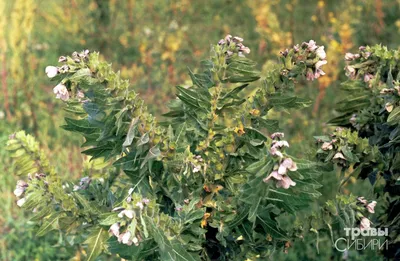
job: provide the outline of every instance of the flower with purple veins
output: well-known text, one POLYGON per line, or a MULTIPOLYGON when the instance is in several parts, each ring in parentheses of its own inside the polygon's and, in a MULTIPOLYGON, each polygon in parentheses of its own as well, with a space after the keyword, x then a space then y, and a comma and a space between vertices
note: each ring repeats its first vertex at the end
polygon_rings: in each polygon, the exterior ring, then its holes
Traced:
POLYGON ((56 95, 56 99, 60 99, 64 101, 67 101, 69 98, 69 93, 65 85, 60 83, 61 84, 59 84, 53 88, 54 95, 55 93, 56 95))
POLYGON ((278 181, 276 185, 277 188, 283 187, 281 188, 287 189, 291 186, 295 186, 296 184, 289 176, 285 175, 284 175, 281 180, 278 181))
POLYGON ((308 50, 312 52, 314 51, 319 47, 315 44, 317 43, 313 40, 310 40, 307 44, 306 42, 307 48, 308 50))
POLYGON ((360 229, 362 230, 369 229, 370 227, 370 223, 371 223, 369 219, 365 217, 362 217, 361 221, 360 222, 360 229))
POLYGON ((267 183, 271 178, 273 178, 277 180, 281 180, 282 179, 282 175, 278 173, 279 172, 275 170, 271 172, 267 177, 263 179, 263 182, 267 183))
POLYGON ((369 213, 375 213, 374 210, 375 207, 377 203, 376 201, 373 201, 366 206, 366 207, 369 213))
POLYGON ((282 132, 276 132, 272 134, 271 137, 272 139, 279 138, 284 138, 284 133, 282 132))

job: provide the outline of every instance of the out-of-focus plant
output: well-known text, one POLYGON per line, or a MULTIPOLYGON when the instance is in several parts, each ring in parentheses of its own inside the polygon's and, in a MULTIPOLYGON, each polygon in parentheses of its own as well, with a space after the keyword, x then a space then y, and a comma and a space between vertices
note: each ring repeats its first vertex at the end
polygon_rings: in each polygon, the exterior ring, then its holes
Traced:
POLYGON ((263 77, 255 68, 256 63, 245 57, 250 51, 241 38, 228 35, 212 47, 210 59, 203 62, 204 72, 189 72, 193 84, 187 88, 178 86, 178 99, 171 102, 167 121, 159 124, 148 111, 145 104, 132 89, 127 80, 120 79, 120 74, 113 72, 110 65, 99 60, 99 54, 86 51, 59 58, 60 66, 48 66, 45 73, 58 83, 53 90, 57 98, 63 100, 71 116, 65 119, 64 129, 82 135, 85 139, 84 147, 88 147, 83 153, 94 159, 103 158, 103 172, 82 178, 78 184, 62 181, 32 136, 19 132, 11 136, 7 146, 15 159, 16 173, 29 178, 18 181, 14 194, 20 199, 16 203, 26 210, 35 212, 33 219, 41 224, 37 234, 42 235, 54 229, 62 230, 66 238, 76 237, 75 244, 87 245, 87 259, 92 260, 102 252, 117 254, 123 258, 136 260, 156 258, 163 260, 263 260, 277 249, 288 251, 291 240, 306 232, 299 226, 288 230, 277 222, 277 217, 289 215, 296 219, 296 213, 306 209, 320 194, 317 190, 320 186, 316 180, 319 174, 316 163, 291 157, 286 151, 289 144, 278 130, 278 121, 268 119, 270 109, 279 110, 300 109, 310 105, 309 101, 295 96, 293 92, 296 78, 315 79, 324 74, 322 67, 326 62, 324 48, 311 41, 282 52, 279 63, 263 77), (132 188, 122 182, 121 171, 132 181, 132 188), (246 100, 241 91, 251 88, 255 91, 246 100))
POLYGON ((31 0, 25 1, 19 0, 14 2, 13 8, 11 14, 11 26, 8 33, 9 43, 9 51, 11 55, 9 66, 10 76, 12 80, 13 92, 12 103, 14 110, 14 114, 26 124, 23 128, 32 128, 37 134, 38 126, 36 112, 36 108, 34 104, 34 74, 33 72, 36 68, 37 64, 37 60, 34 55, 30 50, 32 49, 31 35, 34 23, 36 6, 35 1, 31 0), (17 116, 22 111, 14 109, 25 107, 22 114, 17 116), (22 96, 26 99, 21 99, 22 96))
MULTIPOLYGON (((362 179, 368 179, 376 196, 385 206, 385 212, 380 215, 376 223, 378 227, 389 228, 388 242, 390 246, 382 251, 387 258, 399 258, 399 209, 400 184, 399 180, 400 158, 398 149, 400 112, 400 76, 399 51, 389 50, 385 46, 377 45, 372 47, 361 46, 358 53, 347 53, 345 58, 347 62, 346 69, 348 80, 343 83, 343 88, 346 92, 346 98, 337 104, 337 110, 341 115, 331 120, 332 124, 348 128, 339 130, 330 137, 317 137, 322 144, 319 153, 325 161, 340 165, 344 170, 353 169, 349 176, 357 176, 362 179)), ((345 177, 343 185, 349 178, 345 177)), ((370 220, 363 220, 369 224, 370 220)))

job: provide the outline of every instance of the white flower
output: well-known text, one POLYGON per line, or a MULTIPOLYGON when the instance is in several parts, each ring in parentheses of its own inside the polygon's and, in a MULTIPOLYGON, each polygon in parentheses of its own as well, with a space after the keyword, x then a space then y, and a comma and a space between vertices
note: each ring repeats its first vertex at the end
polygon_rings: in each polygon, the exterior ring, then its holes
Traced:
POLYGON ((371 74, 368 73, 364 75, 364 82, 368 82, 372 79, 373 79, 374 76, 371 74))
POLYGON ((201 166, 195 166, 193 169, 193 173, 196 173, 200 171, 201 170, 201 166))
POLYGON ((363 217, 360 222, 360 229, 362 230, 369 229, 370 227, 370 220, 364 217, 363 217))
POLYGON ((283 154, 277 149, 279 148, 273 147, 272 147, 270 151, 271 155, 280 157, 281 159, 283 156, 283 154))
POLYGON ((45 69, 45 71, 48 77, 51 78, 55 77, 58 73, 58 68, 54 66, 47 66, 45 69))
POLYGON ((374 211, 374 209, 377 203, 376 201, 373 201, 366 206, 366 207, 368 211, 368 212, 372 213, 376 213, 374 211))
POLYGON ((69 94, 67 89, 65 85, 60 83, 61 84, 59 84, 53 88, 53 92, 56 94, 56 98, 61 100, 66 101, 69 99, 69 94))
POLYGON ((125 244, 129 246, 132 245, 132 240, 130 239, 131 235, 130 231, 126 231, 126 232, 119 235, 118 237, 118 241, 119 243, 123 242, 121 243, 125 244))
POLYGON ((265 178, 264 177, 263 182, 267 183, 271 178, 275 178, 276 180, 280 180, 282 179, 282 175, 279 174, 278 171, 273 171, 272 173, 265 178))
POLYGON ((326 59, 326 53, 324 49, 324 46, 321 46, 317 48, 316 51, 316 56, 323 60, 324 59, 326 59))
POLYGON ((145 198, 143 198, 142 201, 145 205, 148 205, 150 201, 149 199, 145 198))
POLYGON ((240 37, 236 36, 234 38, 233 36, 233 41, 236 42, 243 42, 244 39, 240 37))
POLYGON ((287 189, 291 186, 295 186, 297 184, 293 181, 292 181, 290 177, 286 175, 284 175, 282 179, 277 182, 276 187, 278 188, 283 187, 281 188, 287 189))
POLYGON ((354 54, 350 53, 346 53, 345 56, 345 60, 348 61, 352 61, 354 58, 354 54))
POLYGON ((363 204, 366 205, 367 204, 367 200, 363 197, 358 197, 357 200, 363 204))
POLYGON ((119 223, 115 223, 110 227, 109 232, 111 232, 114 236, 118 237, 119 235, 120 224, 119 223))
POLYGON ((297 166, 295 162, 290 158, 287 158, 283 160, 278 169, 278 173, 281 175, 283 175, 287 173, 287 169, 289 169, 291 171, 295 171, 297 170, 297 166))
MULTIPOLYGON (((325 60, 320 60, 322 61, 318 61, 315 65, 316 70, 320 69, 322 66, 323 65, 327 64, 327 61, 325 60)), ((324 75, 323 73, 322 75, 324 75)))
POLYGON ((14 191, 14 195, 18 197, 19 197, 24 193, 25 189, 22 187, 17 187, 14 191))
POLYGON ((315 76, 312 70, 310 69, 311 70, 307 71, 306 78, 308 81, 313 81, 315 78, 315 76))
POLYGON ((310 40, 309 43, 307 43, 308 50, 312 52, 319 47, 317 46, 315 41, 314 40, 310 40))
POLYGON ((240 51, 246 54, 249 54, 250 52, 250 48, 245 46, 242 46, 240 49, 240 51))
POLYGON ((271 137, 272 139, 279 138, 283 138, 284 137, 284 133, 280 132, 276 132, 272 134, 271 137))
POLYGON ((386 103, 385 106, 386 111, 391 112, 393 109, 393 104, 389 103, 386 103))
POLYGON ((273 143, 273 147, 278 147, 280 148, 285 147, 289 147, 289 143, 287 141, 281 140, 283 141, 274 141, 273 143))
POLYGON ((334 156, 333 159, 344 159, 345 160, 346 159, 342 153, 341 152, 337 152, 334 156))
POLYGON ((123 218, 124 215, 130 219, 132 219, 134 216, 134 211, 132 210, 125 210, 121 211, 118 215, 118 217, 123 218))
POLYGON ((356 72, 355 68, 351 66, 347 66, 345 67, 346 73, 346 74, 349 78, 354 79, 356 72))
POLYGON ((136 206, 140 208, 141 210, 145 207, 144 206, 142 202, 138 202, 137 204, 136 202, 136 206))
POLYGON ((67 61, 67 58, 64 56, 60 56, 58 62, 63 62, 67 61))
POLYGON ((17 201, 17 205, 20 207, 22 207, 22 205, 26 202, 26 198, 22 198, 17 201))
POLYGON ((332 143, 330 142, 324 142, 321 147, 322 150, 332 150, 333 148, 332 143))
POLYGON ((139 244, 138 238, 136 237, 135 236, 132 240, 132 241, 135 245, 136 246, 140 245, 139 244))

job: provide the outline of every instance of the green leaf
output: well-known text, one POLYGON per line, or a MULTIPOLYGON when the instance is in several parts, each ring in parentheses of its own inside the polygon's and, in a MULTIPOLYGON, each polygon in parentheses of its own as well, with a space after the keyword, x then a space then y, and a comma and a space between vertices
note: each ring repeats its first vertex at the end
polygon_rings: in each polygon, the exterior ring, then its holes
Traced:
POLYGON ((87 261, 91 261, 96 259, 96 257, 100 255, 105 248, 105 246, 106 242, 109 237, 108 233, 105 229, 101 228, 97 228, 91 233, 84 243, 88 245, 87 261))
POLYGON ((148 217, 148 222, 151 226, 152 235, 158 246, 160 255, 160 260, 165 261, 172 261, 170 260, 179 261, 200 261, 199 255, 192 255, 188 253, 182 243, 175 239, 170 240, 165 236, 164 231, 160 228, 148 217))
POLYGON ((50 231, 57 228, 56 227, 59 219, 59 213, 53 213, 49 218, 45 219, 45 220, 42 225, 37 232, 37 236, 42 236, 44 235, 50 231))
POLYGON ((394 125, 399 123, 400 119, 400 106, 395 108, 394 108, 389 115, 387 119, 387 121, 390 125, 394 125))
POLYGON ((135 137, 135 132, 137 124, 139 121, 139 119, 137 118, 133 118, 135 119, 132 119, 127 135, 123 144, 124 147, 130 146, 131 145, 133 140, 135 137))

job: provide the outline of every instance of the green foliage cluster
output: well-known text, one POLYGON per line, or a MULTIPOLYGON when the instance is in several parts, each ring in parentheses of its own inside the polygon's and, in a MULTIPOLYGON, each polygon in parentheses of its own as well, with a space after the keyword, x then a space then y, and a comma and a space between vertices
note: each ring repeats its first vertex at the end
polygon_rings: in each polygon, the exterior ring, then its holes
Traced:
MULTIPOLYGON (((166 111, 168 101, 177 94, 185 99, 183 93, 192 83, 186 67, 208 56, 210 40, 232 31, 246 38, 247 45, 252 47, 251 57, 260 64, 252 69, 261 71, 262 80, 238 89, 240 95, 227 98, 244 110, 242 101, 258 91, 253 85, 261 84, 267 75, 278 75, 281 67, 275 56, 282 49, 304 39, 314 39, 326 46, 329 59, 324 69, 326 75, 311 83, 300 77, 296 78, 296 96, 286 93, 285 107, 297 101, 302 108, 312 102, 313 106, 302 109, 286 109, 278 104, 268 104, 274 94, 263 90, 260 96, 267 94, 267 102, 261 99, 264 111, 257 110, 260 104, 248 107, 249 117, 231 119, 227 110, 235 111, 235 106, 224 109, 215 123, 229 126, 231 135, 216 131, 216 135, 224 136, 222 141, 214 146, 225 152, 234 153, 234 138, 251 124, 267 130, 267 134, 282 130, 290 143, 290 152, 294 161, 299 163, 296 157, 312 159, 315 153, 312 136, 330 132, 331 127, 324 124, 332 115, 347 114, 332 124, 350 127, 353 134, 368 139, 375 131, 368 122, 375 116, 366 114, 364 119, 357 117, 369 134, 355 133, 357 126, 351 127, 349 121, 359 108, 349 109, 347 102, 356 107, 359 100, 366 109, 365 97, 339 103, 337 112, 333 111, 335 101, 349 95, 355 97, 363 88, 348 93, 339 91, 339 84, 346 78, 343 69, 343 54, 359 45, 382 43, 391 48, 397 48, 400 29, 399 0, 334 1, 274 0, 193 1, 97 0, 50 1, 17 0, 0 2, 0 70, 2 94, 0 98, 0 154, 0 170, 2 174, 0 185, 0 228, 0 259, 9 260, 37 259, 52 260, 72 258, 79 260, 87 248, 82 248, 76 236, 65 237, 54 231, 38 239, 34 235, 41 223, 28 221, 32 214, 19 212, 12 193, 17 181, 13 174, 26 163, 16 166, 5 149, 9 134, 20 129, 34 135, 64 186, 68 182, 76 182, 77 177, 89 176, 94 179, 115 176, 107 171, 112 159, 105 162, 100 158, 89 162, 91 156, 81 155, 79 146, 83 136, 69 134, 57 126, 63 124, 65 114, 72 122, 88 114, 84 109, 80 117, 72 116, 50 97, 51 88, 42 73, 44 67, 56 59, 57 55, 87 48, 96 50, 113 63, 112 67, 121 69, 121 78, 130 78, 130 83, 146 102, 150 110, 156 115, 166 111), (173 88, 177 83, 182 83, 181 87, 173 88)), ((355 161, 340 160, 340 174, 336 178, 335 170, 319 177, 318 182, 322 184, 321 195, 307 210, 320 218, 321 208, 327 200, 333 200, 338 189, 345 194, 362 195, 369 199, 376 197, 369 191, 377 191, 385 184, 380 171, 387 162, 381 160, 382 145, 364 148, 365 141, 346 142, 347 138, 343 137, 333 144, 335 151, 343 154, 349 150, 355 157, 349 154, 355 161), (354 180, 360 171, 370 178, 365 182, 354 180), (377 181, 370 187, 368 180, 376 175, 367 175, 372 171, 377 174, 377 181)), ((304 239, 291 240, 287 253, 274 251, 278 260, 308 260, 339 259, 343 257, 333 249, 329 228, 323 221, 304 226, 309 220, 298 212, 304 232, 312 227, 319 231, 318 242, 320 252, 316 251, 315 233, 304 235, 304 239)), ((170 110, 178 114, 170 116, 166 123, 160 122, 159 126, 168 131, 168 125, 178 125, 192 113, 183 108, 182 102, 177 102, 177 107, 172 106, 170 110)), ((280 226, 291 232, 295 220, 282 215, 276 218, 280 226)), ((120 175, 116 182, 118 186, 134 187, 135 183, 126 175, 120 175)), ((376 91, 374 95, 380 96, 388 109, 397 105, 395 96, 389 94, 384 99, 376 91)), ((204 147, 208 140, 208 134, 200 130, 197 143, 204 147)), ((365 259, 365 251, 348 254, 351 260, 365 259)), ((208 126, 211 113, 203 111, 202 122, 208 126)), ((317 155, 324 161, 330 152, 321 149, 317 155)), ((200 159, 193 157, 187 167, 199 166, 200 159)), ((181 159, 162 164, 170 168, 180 164, 181 159)), ((332 225, 333 237, 342 232, 340 226, 332 225)), ((119 148, 112 142, 103 142, 104 148, 119 148)), ((377 63, 385 63, 385 73, 389 67, 382 59, 375 58, 377 63)), ((39 166, 32 161, 32 176, 39 166)), ((380 196, 377 207, 387 204, 380 196)), ((378 219, 371 218, 375 226, 380 226, 378 219)), ((246 147, 240 150, 241 155, 248 153, 246 147)), ((79 107, 79 103, 70 107, 72 111, 79 107)), ((284 85, 292 85, 294 81, 288 80, 284 85)), ((164 138, 166 134, 162 134, 154 140, 164 138)), ((270 76, 280 81, 282 77, 270 76)), ((386 137, 379 142, 384 145, 386 137)), ((290 171, 288 176, 297 175, 290 171)), ((125 122, 121 129, 127 129, 125 122)), ((214 162, 215 168, 222 168, 214 162)), ((392 174, 386 171, 384 177, 392 174)), ((325 141, 333 141, 332 136, 325 141)))
POLYGON ((68 236, 76 234, 88 246, 87 259, 91 260, 104 251, 134 260, 153 258, 164 260, 223 260, 264 259, 277 248, 286 248, 286 242, 304 231, 291 231, 279 226, 275 219, 281 215, 292 215, 305 208, 321 194, 317 190, 320 186, 316 181, 318 173, 316 164, 298 159, 293 159, 283 150, 290 145, 283 139, 283 133, 274 133, 271 140, 267 135, 278 129, 277 122, 268 120, 268 113, 271 109, 282 110, 305 107, 311 103, 293 95, 294 79, 306 76, 310 71, 321 72, 321 63, 325 58, 324 50, 312 41, 282 53, 281 62, 264 78, 254 69, 255 63, 243 55, 250 51, 242 43, 243 39, 229 35, 212 48, 210 59, 204 62, 204 73, 190 73, 193 85, 188 88, 178 87, 178 99, 172 102, 165 122, 159 124, 147 110, 145 104, 118 73, 113 72, 110 65, 99 60, 99 54, 86 51, 73 53, 71 57, 60 57, 61 67, 46 67, 47 75, 58 83, 53 92, 66 103, 65 109, 71 116, 65 119, 64 130, 81 134, 85 139, 82 147, 90 147, 82 152, 93 159, 100 158, 109 163, 101 179, 82 178, 79 185, 63 185, 31 136, 20 132, 10 137, 7 148, 13 152, 19 173, 37 173, 29 176, 28 183, 19 181, 15 194, 21 198, 17 204, 36 213, 32 219, 41 223, 37 234, 41 235, 53 229, 64 231, 68 236), (127 175, 133 184, 131 188, 117 182, 121 171, 127 175), (254 94, 245 98, 242 92, 246 88, 252 88, 254 94))
POLYGON ((375 195, 385 207, 384 212, 378 217, 377 225, 384 228, 389 228, 389 248, 384 250, 384 254, 389 258, 399 258, 399 203, 400 189, 399 162, 400 157, 398 148, 399 134, 400 69, 399 58, 399 50, 388 50, 385 46, 377 45, 370 47, 360 47, 358 54, 347 53, 345 58, 348 62, 346 69, 348 80, 343 83, 343 88, 346 92, 346 98, 338 103, 337 110, 341 115, 331 120, 333 124, 346 128, 338 131, 332 135, 334 141, 327 137, 318 138, 323 142, 318 154, 326 156, 325 160, 342 166, 344 171, 350 167, 354 168, 350 175, 369 180, 375 195))

